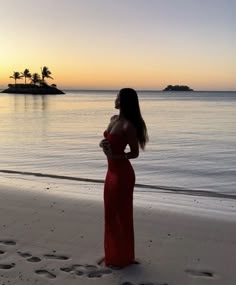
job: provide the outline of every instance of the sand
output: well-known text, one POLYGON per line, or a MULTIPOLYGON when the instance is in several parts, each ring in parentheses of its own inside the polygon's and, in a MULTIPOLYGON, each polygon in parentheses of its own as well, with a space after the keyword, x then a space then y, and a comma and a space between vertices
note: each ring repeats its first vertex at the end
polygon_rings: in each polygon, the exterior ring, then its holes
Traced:
POLYGON ((135 192, 134 203, 135 237, 136 255, 139 265, 133 265, 121 270, 112 270, 96 263, 103 255, 103 219, 102 184, 62 181, 55 179, 34 178, 14 175, 0 174, 0 281, 0 285, 14 284, 21 285, 33 284, 44 285, 50 284, 67 285, 91 284, 116 285, 165 285, 203 285, 207 284, 236 285, 235 267, 236 263, 236 200, 172 194, 163 192, 157 193, 145 193, 135 192))

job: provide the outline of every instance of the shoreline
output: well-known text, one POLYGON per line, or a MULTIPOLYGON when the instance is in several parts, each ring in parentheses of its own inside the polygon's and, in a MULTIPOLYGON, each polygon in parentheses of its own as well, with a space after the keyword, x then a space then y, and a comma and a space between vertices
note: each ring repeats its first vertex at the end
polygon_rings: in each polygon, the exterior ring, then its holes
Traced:
MULTIPOLYGON (((226 193, 214 192, 214 191, 194 189, 190 190, 186 188, 180 187, 172 187, 157 185, 143 184, 135 183, 135 188, 155 190, 159 190, 161 192, 168 193, 179 194, 194 196, 199 196, 217 198, 229 199, 236 200, 236 195, 231 195, 226 193)), ((63 175, 47 174, 39 172, 18 171, 12 170, 1 170, 0 168, 0 173, 21 175, 26 176, 31 176, 48 178, 65 180, 74 181, 88 182, 102 184, 104 183, 104 180, 100 179, 94 179, 78 177, 68 176, 63 175)), ((153 191, 154 194, 157 191, 153 191)), ((147 191, 150 192, 152 191, 147 191)))
POLYGON ((126 283, 131 285, 150 284, 157 285, 208 284, 235 285, 236 239, 236 201, 224 199, 181 195, 165 193, 149 194, 136 192, 134 196, 134 211, 135 233, 136 257, 140 264, 130 266, 124 269, 109 271, 105 268, 96 264, 103 254, 103 192, 102 185, 77 181, 61 181, 42 177, 38 177, 27 180, 23 177, 14 177, 1 174, 0 191, 1 196, 0 213, 0 224, 1 228, 0 241, 0 280, 5 284, 30 285, 34 284, 43 285, 52 284, 63 285, 86 284, 122 285, 126 283))

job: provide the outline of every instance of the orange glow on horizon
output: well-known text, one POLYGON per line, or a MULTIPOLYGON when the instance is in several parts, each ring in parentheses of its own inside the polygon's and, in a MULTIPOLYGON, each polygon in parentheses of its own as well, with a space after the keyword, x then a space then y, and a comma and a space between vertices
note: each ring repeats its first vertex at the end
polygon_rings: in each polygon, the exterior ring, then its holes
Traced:
MULTIPOLYGON (((125 86, 130 86, 138 89, 157 90, 161 90, 170 84, 187 85, 196 90, 236 90, 235 77, 233 63, 228 65, 222 61, 214 64, 209 64, 204 57, 203 62, 197 57, 190 61, 181 58, 169 61, 167 57, 161 57, 155 58, 152 56, 144 54, 136 60, 133 57, 129 60, 128 56, 125 57, 108 54, 106 59, 93 57, 92 60, 89 54, 84 54, 83 58, 74 58, 66 53, 56 55, 56 51, 54 57, 46 56, 42 63, 40 59, 36 58, 29 62, 28 57, 32 60, 32 55, 28 54, 21 57, 14 56, 12 59, 10 56, 1 57, 2 64, 0 74, 0 88, 5 88, 10 83, 14 83, 14 80, 9 78, 15 70, 21 72, 27 67, 31 73, 41 73, 40 67, 46 65, 52 73, 53 80, 47 79, 48 84, 57 84, 58 88, 79 89, 119 89, 125 86)), ((17 82, 24 82, 22 79, 17 82)))
POLYGON ((232 12, 236 6, 235 2, 230 0, 222 1, 175 1, 124 1, 91 1, 82 0, 76 1, 50 1, 42 0, 41 5, 35 5, 34 1, 25 0, 12 2, 5 0, 1 8, 0 24, 3 28, 1 33, 0 72, 0 88, 5 88, 8 84, 14 82, 9 77, 15 71, 21 72, 27 67, 31 73, 40 73, 40 67, 47 66, 52 73, 54 80, 48 80, 49 84, 55 83, 59 88, 88 89, 117 89, 127 85, 138 89, 161 90, 170 84, 187 85, 195 90, 236 90, 236 56, 235 49, 236 45, 235 34, 236 18, 232 12))

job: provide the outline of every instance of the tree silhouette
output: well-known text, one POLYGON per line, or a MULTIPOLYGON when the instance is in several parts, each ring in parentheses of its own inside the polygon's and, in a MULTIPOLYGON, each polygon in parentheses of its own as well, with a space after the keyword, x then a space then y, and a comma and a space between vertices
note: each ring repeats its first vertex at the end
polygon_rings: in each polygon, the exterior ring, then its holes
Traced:
POLYGON ((23 75, 21 76, 25 78, 25 86, 26 84, 26 80, 27 78, 31 78, 31 72, 30 74, 29 69, 25 69, 21 74, 23 75))
POLYGON ((45 83, 45 78, 48 78, 53 79, 51 76, 51 71, 47 68, 49 67, 43 66, 45 67, 41 68, 42 79, 42 83, 45 84, 46 82, 45 83))
POLYGON ((41 81, 40 75, 37 73, 33 73, 31 77, 31 84, 32 82, 35 86, 37 84, 35 83, 40 83, 41 81))
POLYGON ((16 72, 14 71, 12 76, 9 77, 12 78, 15 80, 15 85, 16 87, 16 82, 18 79, 22 79, 22 77, 19 72, 16 72))

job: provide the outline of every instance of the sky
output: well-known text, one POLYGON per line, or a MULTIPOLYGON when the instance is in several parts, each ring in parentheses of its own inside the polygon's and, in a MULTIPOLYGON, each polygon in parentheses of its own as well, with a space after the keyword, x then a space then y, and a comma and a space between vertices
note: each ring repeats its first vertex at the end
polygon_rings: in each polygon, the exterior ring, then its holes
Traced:
POLYGON ((42 0, 38 1, 30 0, 0 0, 0 88, 6 87, 8 83, 15 82, 9 78, 15 70, 21 72, 27 67, 31 73, 40 73, 41 66, 47 66, 52 73, 54 80, 48 80, 49 84, 57 84, 58 88, 85 89, 119 89, 123 87, 132 87, 136 89, 161 90, 170 84, 175 85, 187 85, 196 90, 236 90, 236 0, 42 0))

